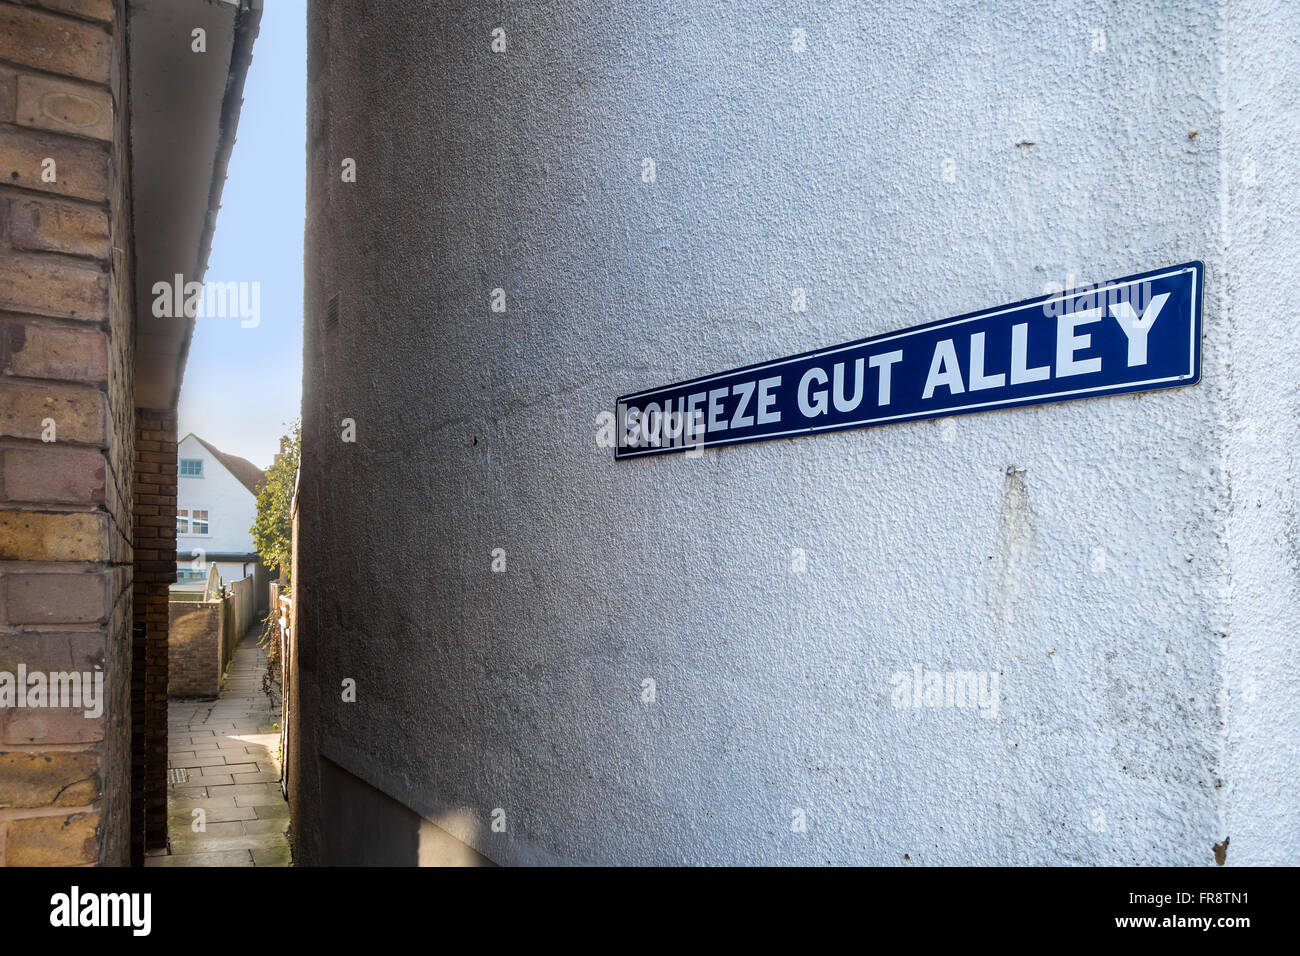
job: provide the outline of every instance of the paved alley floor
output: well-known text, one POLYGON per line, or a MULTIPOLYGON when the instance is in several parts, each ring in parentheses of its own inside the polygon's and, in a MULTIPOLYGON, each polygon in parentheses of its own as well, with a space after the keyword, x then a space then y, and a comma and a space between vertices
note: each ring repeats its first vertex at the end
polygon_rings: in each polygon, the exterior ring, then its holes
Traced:
POLYGON ((217 700, 173 700, 169 702, 169 853, 148 856, 146 866, 286 866, 291 863, 287 834, 290 812, 279 785, 279 704, 261 691, 266 665, 266 655, 257 642, 261 624, 250 629, 238 646, 217 700), (203 830, 197 830, 196 808, 203 811, 203 830))

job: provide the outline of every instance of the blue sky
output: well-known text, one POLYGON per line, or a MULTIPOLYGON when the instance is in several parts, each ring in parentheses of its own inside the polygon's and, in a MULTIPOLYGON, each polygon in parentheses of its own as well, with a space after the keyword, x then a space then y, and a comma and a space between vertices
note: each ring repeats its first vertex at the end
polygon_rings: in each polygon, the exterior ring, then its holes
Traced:
POLYGON ((194 432, 222 450, 246 458, 263 468, 269 465, 288 423, 299 416, 301 387, 303 243, 305 176, 306 3, 301 0, 272 0, 265 5, 244 92, 244 99, 210 254, 207 282, 260 282, 260 322, 256 328, 241 328, 238 318, 198 318, 180 396, 178 437, 194 432))

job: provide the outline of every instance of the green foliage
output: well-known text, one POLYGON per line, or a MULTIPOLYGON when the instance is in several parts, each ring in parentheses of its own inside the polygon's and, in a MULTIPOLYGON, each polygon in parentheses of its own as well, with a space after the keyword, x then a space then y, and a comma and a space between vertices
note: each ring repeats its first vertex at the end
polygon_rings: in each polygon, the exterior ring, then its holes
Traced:
POLYGON ((255 545, 264 563, 270 569, 280 568, 282 581, 288 582, 291 569, 291 547, 292 529, 291 508, 300 454, 301 436, 301 424, 295 421, 289 433, 281 439, 281 456, 265 471, 265 481, 257 498, 257 516, 251 530, 255 545))
POLYGON ((269 696, 272 695, 273 688, 279 688, 281 681, 281 636, 279 624, 280 620, 277 608, 271 608, 263 622, 263 629, 259 639, 259 644, 266 652, 267 667, 262 679, 262 691, 269 696))

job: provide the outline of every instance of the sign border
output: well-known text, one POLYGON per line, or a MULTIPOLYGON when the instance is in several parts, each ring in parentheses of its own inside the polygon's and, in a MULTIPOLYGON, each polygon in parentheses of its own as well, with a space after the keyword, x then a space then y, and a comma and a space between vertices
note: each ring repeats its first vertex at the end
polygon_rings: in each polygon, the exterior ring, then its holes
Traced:
POLYGON ((719 447, 949 417, 997 409, 1059 403, 1083 396, 1114 395, 1196 385, 1201 381, 1202 315, 1204 264, 1200 259, 1115 279, 1095 286, 1078 287, 1058 293, 1051 293, 988 309, 963 314, 776 359, 743 366, 622 395, 615 400, 615 419, 620 405, 633 399, 673 391, 750 371, 763 370, 806 359, 832 355, 873 342, 882 343, 919 332, 991 317, 1030 306, 1120 288, 1137 282, 1190 272, 1194 274, 1191 293, 1193 310, 1189 345, 1190 373, 1139 382, 1069 390, 1025 398, 1000 400, 946 409, 867 418, 854 422, 802 427, 774 433, 736 438, 722 438, 690 444, 629 450, 621 454, 617 434, 614 447, 616 461, 657 455, 687 452, 702 448, 719 447))

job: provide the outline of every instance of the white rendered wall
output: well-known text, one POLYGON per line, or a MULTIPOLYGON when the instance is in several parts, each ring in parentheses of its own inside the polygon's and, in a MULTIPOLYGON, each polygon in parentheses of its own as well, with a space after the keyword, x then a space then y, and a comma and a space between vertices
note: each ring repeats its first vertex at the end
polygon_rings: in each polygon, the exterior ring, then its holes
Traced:
MULTIPOLYGON (((301 532, 303 743, 499 862, 1214 864, 1213 846, 1230 837, 1228 864, 1297 859, 1297 722, 1296 326, 1288 292, 1295 263, 1296 12, 1284 3, 987 2, 960 6, 701 2, 610 16, 602 4, 447 15, 395 3, 360 22, 340 2, 314 5, 301 532), (595 442, 597 417, 619 394, 1190 259, 1206 262, 1203 383, 1193 388, 1094 400, 619 463, 595 442), (997 674, 997 709, 896 706, 895 678, 915 668, 997 674), (331 332, 318 319, 341 289, 341 320, 331 332), (505 24, 508 53, 489 52, 490 29, 505 24), (1234 180, 1247 155, 1257 162, 1254 186, 1234 180), (341 157, 357 159, 357 182, 340 182, 341 157), (490 312, 492 289, 506 289, 508 311, 490 312), (807 290, 808 312, 791 312, 792 289, 807 290), (342 680, 358 681, 357 702, 340 702, 342 680), (340 442, 342 418, 357 422, 357 442, 340 442), (806 50, 791 51, 792 29, 806 30, 806 50)), ((307 862, 335 841, 343 821, 301 814, 307 862)), ((304 803, 320 808, 319 780, 306 772, 304 803)))
POLYGON ((1229 559, 1223 632, 1226 793, 1222 799, 1223 828, 1231 837, 1229 861, 1295 865, 1300 856, 1300 628, 1300 517, 1297 513, 1296 449, 1300 446, 1300 398, 1296 369, 1300 367, 1300 333, 1294 320, 1295 272, 1299 260, 1300 184, 1293 137, 1300 126, 1300 93, 1296 84, 1300 5, 1277 2, 1228 4, 1222 24, 1222 62, 1225 106, 1221 161, 1224 292, 1220 343, 1231 357, 1216 429, 1223 444, 1224 494, 1221 511, 1229 559))
MULTIPOLYGON (((205 554, 230 553, 248 554, 256 551, 250 531, 256 516, 256 497, 191 435, 186 437, 178 446, 178 458, 194 458, 204 460, 202 479, 178 475, 177 510, 189 510, 192 521, 193 510, 208 510, 209 535, 177 534, 177 558, 179 566, 188 567, 194 559, 194 551, 201 549, 205 554)), ((223 566, 221 572, 223 583, 229 583, 228 569, 223 566)))

